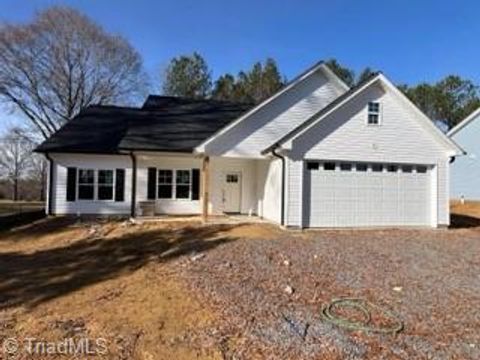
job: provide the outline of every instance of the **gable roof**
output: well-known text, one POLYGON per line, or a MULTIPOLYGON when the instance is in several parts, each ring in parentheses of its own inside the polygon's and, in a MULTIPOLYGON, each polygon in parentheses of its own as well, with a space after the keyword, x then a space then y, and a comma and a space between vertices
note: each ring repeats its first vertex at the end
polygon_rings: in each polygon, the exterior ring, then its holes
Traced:
POLYGON ((273 144, 268 147, 262 151, 262 155, 270 152, 275 148, 294 137, 319 119, 328 114, 335 109, 341 104, 348 100, 355 94, 361 90, 369 83, 374 81, 380 73, 378 72, 373 74, 356 85, 343 94, 338 97, 331 102, 326 106, 295 128, 281 138, 273 144))
POLYGON ((479 108, 473 112, 462 121, 446 133, 450 138, 464 128, 478 117, 480 116, 480 108, 479 108))
POLYGON ((416 112, 423 125, 436 139, 453 152, 453 155, 461 155, 465 153, 457 144, 438 129, 429 118, 394 85, 380 72, 377 72, 354 87, 339 97, 308 119, 303 123, 288 133, 279 140, 262 151, 262 154, 265 154, 280 146, 286 142, 298 136, 320 121, 343 105, 374 84, 380 82, 396 94, 409 106, 416 112))
POLYGON ((184 152, 192 152, 194 148, 217 131, 249 109, 251 105, 228 102, 157 96, 149 96, 145 102, 142 108, 134 108, 111 106, 96 106, 88 107, 70 121, 37 148, 36 152, 112 153, 129 150, 184 152))
POLYGON ((243 121, 243 120, 257 112, 280 96, 293 88, 318 71, 322 71, 328 78, 336 83, 340 87, 347 91, 349 90, 349 87, 326 65, 324 61, 320 61, 315 64, 294 78, 278 91, 274 94, 260 103, 253 107, 247 112, 237 119, 215 133, 210 137, 201 143, 196 149, 197 152, 203 152, 202 148, 216 138, 220 136, 239 123, 243 121))

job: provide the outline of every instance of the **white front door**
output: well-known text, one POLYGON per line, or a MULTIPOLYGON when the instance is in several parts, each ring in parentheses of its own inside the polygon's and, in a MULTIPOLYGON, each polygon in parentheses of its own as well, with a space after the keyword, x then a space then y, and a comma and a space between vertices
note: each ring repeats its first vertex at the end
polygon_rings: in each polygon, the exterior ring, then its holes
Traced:
POLYGON ((240 207, 241 185, 241 174, 238 172, 228 172, 224 173, 223 186, 222 192, 223 202, 223 208, 225 213, 240 213, 240 207))

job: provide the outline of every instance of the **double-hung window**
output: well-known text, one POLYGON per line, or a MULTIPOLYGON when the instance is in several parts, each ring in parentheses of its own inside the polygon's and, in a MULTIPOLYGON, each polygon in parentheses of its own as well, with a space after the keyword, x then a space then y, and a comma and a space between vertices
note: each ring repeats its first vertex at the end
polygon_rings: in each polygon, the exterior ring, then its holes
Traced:
POLYGON ((78 169, 78 200, 94 200, 94 190, 95 184, 94 177, 95 179, 94 173, 95 173, 93 169, 78 169))
POLYGON ((175 191, 177 200, 178 199, 188 199, 190 198, 190 194, 191 176, 190 170, 177 170, 176 173, 176 191, 175 191))
POLYGON ((380 123, 380 103, 378 102, 369 102, 368 105, 368 113, 367 124, 370 125, 379 125, 380 123))
POLYGON ((192 181, 191 170, 180 170, 162 169, 158 169, 157 190, 157 199, 191 199, 191 183, 192 181))
POLYGON ((174 171, 170 170, 159 169, 158 172, 158 198, 161 199, 172 199, 173 193, 173 172, 174 171))
POLYGON ((114 194, 114 175, 113 170, 98 170, 98 200, 113 200, 114 194))

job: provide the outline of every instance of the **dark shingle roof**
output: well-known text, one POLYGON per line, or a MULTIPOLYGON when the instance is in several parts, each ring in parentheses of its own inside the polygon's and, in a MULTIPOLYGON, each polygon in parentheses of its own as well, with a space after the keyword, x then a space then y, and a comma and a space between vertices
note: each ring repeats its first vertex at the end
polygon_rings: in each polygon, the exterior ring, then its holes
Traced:
POLYGON ((64 126, 35 150, 39 152, 115 153, 124 150, 142 150, 157 151, 190 152, 198 145, 233 120, 249 109, 252 105, 216 101, 157 96, 149 96, 145 102, 142 108, 132 108, 109 106, 95 106, 87 108, 64 126))

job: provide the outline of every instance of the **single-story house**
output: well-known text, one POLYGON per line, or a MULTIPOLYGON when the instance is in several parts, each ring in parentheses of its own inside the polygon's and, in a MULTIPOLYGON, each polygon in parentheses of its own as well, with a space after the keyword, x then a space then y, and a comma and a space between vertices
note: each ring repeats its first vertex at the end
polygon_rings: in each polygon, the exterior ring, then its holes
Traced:
POLYGON ((462 148, 467 152, 466 156, 461 157, 455 160, 451 165, 452 178, 451 181, 451 196, 453 199, 476 200, 480 200, 480 107, 448 132, 448 136, 452 138, 456 143, 461 144, 462 148))
POLYGON ((234 213, 254 215, 288 227, 448 226, 449 222, 449 161, 463 151, 446 136, 381 73, 377 73, 350 89, 324 63, 320 62, 299 75, 275 94, 256 106, 215 101, 158 96, 149 96, 142 108, 95 106, 85 109, 38 148, 50 160, 48 214, 124 214, 134 216, 153 210, 158 214, 217 214, 234 213))

